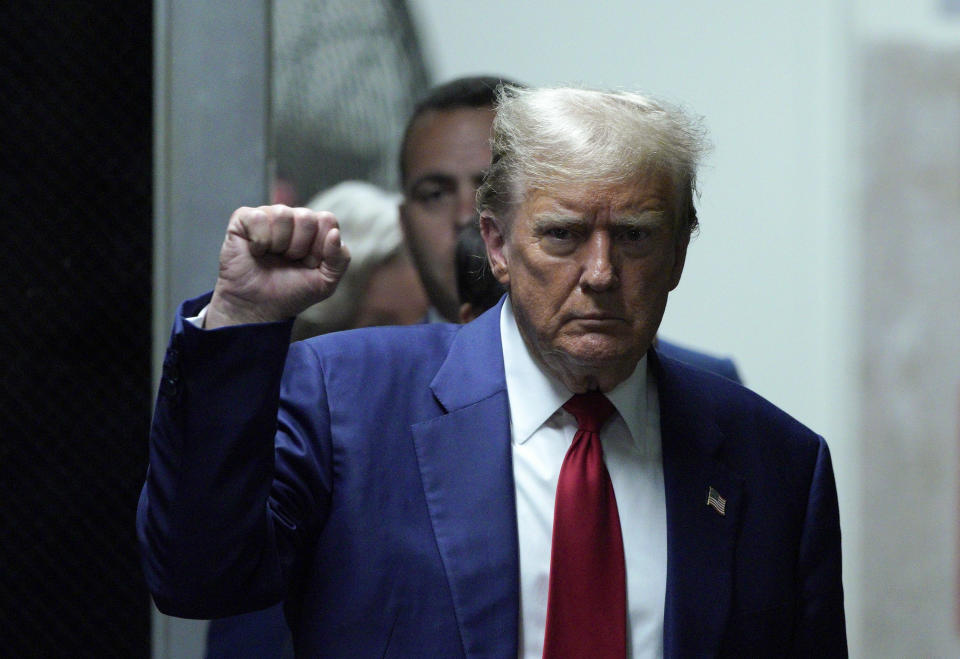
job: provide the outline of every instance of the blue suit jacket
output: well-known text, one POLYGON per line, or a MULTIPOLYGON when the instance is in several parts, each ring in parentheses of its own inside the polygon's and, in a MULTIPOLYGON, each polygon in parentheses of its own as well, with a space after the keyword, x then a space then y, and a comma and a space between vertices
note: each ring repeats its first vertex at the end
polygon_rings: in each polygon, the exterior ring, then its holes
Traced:
POLYGON ((656 343, 656 351, 660 356, 680 361, 723 376, 737 383, 742 382, 735 364, 730 358, 718 357, 669 342, 658 337, 656 343))
MULTIPOLYGON (((379 328, 329 335, 287 346, 289 324, 238 327, 204 332, 177 320, 167 357, 152 429, 150 467, 137 515, 147 582, 161 611, 183 617, 220 617, 268 606, 284 599, 298 650, 310 656, 516 657, 519 610, 517 536, 507 402, 496 308, 471 324, 379 328)), ((668 567, 664 638, 666 656, 843 655, 845 650, 837 503, 828 450, 822 439, 756 395, 726 379, 660 356, 650 352, 660 398, 668 536, 668 567), (705 503, 711 486, 726 500, 725 515, 705 503)), ((206 300, 189 302, 182 312, 191 316, 206 300)))

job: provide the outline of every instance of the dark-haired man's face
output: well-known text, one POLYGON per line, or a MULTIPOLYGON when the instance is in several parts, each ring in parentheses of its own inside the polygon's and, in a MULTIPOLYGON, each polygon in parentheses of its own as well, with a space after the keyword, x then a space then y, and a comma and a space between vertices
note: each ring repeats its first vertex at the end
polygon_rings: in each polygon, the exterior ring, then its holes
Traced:
POLYGON ((457 234, 463 226, 476 221, 475 196, 491 158, 489 139, 494 113, 493 109, 458 108, 451 110, 431 110, 420 116, 410 128, 403 157, 406 176, 403 182, 404 200, 401 205, 400 216, 406 241, 432 305, 447 319, 456 322, 459 317, 454 265, 454 253, 457 234))

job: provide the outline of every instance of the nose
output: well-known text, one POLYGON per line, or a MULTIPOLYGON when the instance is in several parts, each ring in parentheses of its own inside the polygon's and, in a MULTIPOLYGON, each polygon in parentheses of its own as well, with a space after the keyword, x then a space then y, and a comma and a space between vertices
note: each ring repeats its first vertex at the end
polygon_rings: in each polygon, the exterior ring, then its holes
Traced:
POLYGON ((465 189, 460 192, 457 213, 456 226, 458 230, 473 223, 475 224, 479 221, 476 209, 476 188, 466 185, 465 189))
POLYGON ((604 231, 594 231, 582 248, 584 257, 581 281, 583 288, 601 292, 615 288, 619 283, 619 275, 612 249, 612 242, 608 233, 604 231))

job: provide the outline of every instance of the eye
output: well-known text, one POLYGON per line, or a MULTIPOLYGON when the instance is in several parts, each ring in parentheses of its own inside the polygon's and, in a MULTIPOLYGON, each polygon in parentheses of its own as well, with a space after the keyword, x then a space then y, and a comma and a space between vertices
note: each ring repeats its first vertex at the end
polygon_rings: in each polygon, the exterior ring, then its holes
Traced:
POLYGON ((412 195, 415 200, 420 203, 432 203, 438 201, 443 195, 443 190, 436 188, 432 188, 430 189, 422 189, 418 190, 412 195))
POLYGON ((650 236, 650 230, 643 228, 631 228, 623 231, 620 235, 622 240, 628 243, 634 243, 634 244, 642 242, 650 236))
POLYGON ((439 182, 428 181, 415 186, 410 193, 410 199, 416 203, 429 206, 440 204, 451 198, 452 192, 451 186, 445 185, 439 182))
POLYGON ((539 236, 541 248, 548 254, 559 256, 570 254, 575 250, 582 240, 582 234, 579 228, 575 226, 568 226, 563 223, 549 224, 538 228, 534 233, 539 236))
POLYGON ((565 228, 555 227, 548 229, 545 233, 545 235, 556 240, 567 240, 572 238, 572 234, 570 230, 565 228))

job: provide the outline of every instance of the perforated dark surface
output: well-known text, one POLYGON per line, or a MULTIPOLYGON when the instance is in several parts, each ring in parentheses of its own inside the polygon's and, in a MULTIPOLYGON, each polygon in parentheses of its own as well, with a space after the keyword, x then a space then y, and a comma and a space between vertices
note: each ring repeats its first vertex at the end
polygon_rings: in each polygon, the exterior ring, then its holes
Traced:
POLYGON ((146 443, 152 394, 150 376, 152 3, 19 2, 0 5, 2 111, 3 297, 0 337, 0 640, 3 657, 145 657, 149 655, 149 603, 137 559, 134 531, 135 506, 146 463, 146 443))

